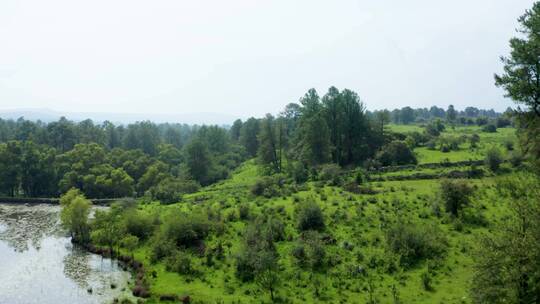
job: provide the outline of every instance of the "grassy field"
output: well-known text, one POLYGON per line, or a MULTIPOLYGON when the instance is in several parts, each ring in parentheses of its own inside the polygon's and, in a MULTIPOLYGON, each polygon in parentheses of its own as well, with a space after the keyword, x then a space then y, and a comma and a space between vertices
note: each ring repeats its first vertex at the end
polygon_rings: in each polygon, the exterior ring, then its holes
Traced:
MULTIPOLYGON (((496 146, 500 148, 504 151, 504 142, 509 141, 516 142, 515 128, 500 128, 494 133, 483 132, 481 127, 475 126, 468 126, 464 127, 460 126, 453 128, 448 128, 441 133, 441 137, 450 136, 456 137, 463 136, 469 136, 477 133, 480 137, 480 141, 477 148, 471 148, 469 143, 462 143, 459 150, 442 153, 438 150, 430 150, 426 147, 419 147, 414 150, 417 156, 419 163, 437 163, 447 160, 452 162, 483 159, 485 155, 485 151, 492 146, 496 146)), ((417 125, 389 125, 388 128, 392 131, 400 133, 419 132, 423 132, 424 129, 417 125)))
MULTIPOLYGON (((253 282, 244 283, 235 277, 235 257, 241 250, 242 235, 249 221, 239 219, 239 205, 249 205, 250 218, 272 214, 284 223, 286 239, 277 243, 281 283, 277 289, 278 299, 285 303, 367 303, 372 296, 380 303, 395 303, 396 296, 403 303, 470 303, 469 288, 473 270, 473 254, 477 238, 502 216, 505 206, 499 203, 492 190, 496 174, 488 173, 483 179, 471 179, 469 183, 477 188, 469 212, 482 220, 485 224, 470 224, 454 221, 447 215, 437 215, 433 204, 438 201, 439 180, 418 180, 373 182, 369 184, 376 194, 357 194, 345 191, 342 187, 312 182, 277 197, 269 198, 253 195, 250 190, 262 173, 254 161, 249 161, 236 170, 231 178, 184 197, 182 202, 170 205, 161 205, 157 202, 140 205, 140 209, 150 214, 158 214, 162 217, 169 213, 179 212, 212 214, 213 230, 205 241, 206 248, 216 248, 220 243, 224 249, 224 258, 208 265, 205 257, 188 250, 198 275, 182 275, 166 271, 163 262, 151 263, 149 257, 150 247, 145 243, 136 250, 135 257, 144 263, 152 295, 147 303, 158 303, 160 295, 188 295, 196 303, 259 303, 270 302, 269 294, 253 282), (410 266, 401 266, 396 256, 389 252, 385 239, 387 228, 397 221, 410 222, 425 230, 439 229, 446 237, 449 248, 441 259, 425 260, 410 266), (300 235, 296 226, 296 207, 304 198, 312 198, 322 207, 327 229, 322 233, 333 240, 325 245, 327 266, 323 270, 312 272, 298 266, 291 253, 300 235), (432 289, 426 290, 423 286, 423 275, 426 271, 430 273, 432 289)), ((484 158, 483 151, 490 145, 502 145, 507 138, 513 138, 514 129, 501 129, 496 133, 481 133, 478 128, 457 128, 444 133, 458 135, 477 133, 482 137, 477 151, 470 151, 465 144, 461 150, 447 153, 419 148, 415 150, 421 163, 438 162, 445 160, 456 161, 484 158)), ((450 168, 416 169, 381 174, 385 176, 412 174, 416 172, 437 173, 445 172, 450 168)), ((390 126, 401 131, 416 130, 416 126, 390 126)), ((513 174, 509 166, 504 174, 513 174)), ((467 166, 451 169, 466 170, 467 166)))

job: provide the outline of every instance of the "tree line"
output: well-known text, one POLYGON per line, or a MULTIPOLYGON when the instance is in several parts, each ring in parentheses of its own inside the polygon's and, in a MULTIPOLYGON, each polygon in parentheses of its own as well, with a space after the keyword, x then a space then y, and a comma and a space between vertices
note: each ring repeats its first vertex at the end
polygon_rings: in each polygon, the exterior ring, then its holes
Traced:
POLYGON ((97 126, 89 119, 76 124, 62 117, 59 121, 47 124, 20 119, 16 121, 0 121, 1 138, 0 149, 0 194, 10 196, 45 197, 55 197, 73 188, 80 189, 89 198, 110 198, 119 197, 146 196, 164 201, 178 201, 182 193, 194 191, 201 185, 206 185, 227 177, 230 171, 245 159, 243 148, 231 140, 226 129, 216 126, 195 126, 164 124, 157 125, 150 122, 141 122, 125 126, 114 126, 110 121, 97 126))

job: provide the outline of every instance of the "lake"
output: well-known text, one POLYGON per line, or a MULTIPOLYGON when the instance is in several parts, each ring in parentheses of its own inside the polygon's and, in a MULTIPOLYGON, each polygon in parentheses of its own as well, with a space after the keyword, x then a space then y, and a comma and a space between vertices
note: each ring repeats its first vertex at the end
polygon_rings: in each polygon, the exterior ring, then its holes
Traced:
POLYGON ((60 225, 60 206, 44 205, 0 204, 0 304, 23 304, 38 303, 42 304, 73 303, 110 303, 116 298, 132 298, 127 282, 131 279, 130 273, 122 270, 116 261, 89 253, 72 244, 69 237, 60 225))

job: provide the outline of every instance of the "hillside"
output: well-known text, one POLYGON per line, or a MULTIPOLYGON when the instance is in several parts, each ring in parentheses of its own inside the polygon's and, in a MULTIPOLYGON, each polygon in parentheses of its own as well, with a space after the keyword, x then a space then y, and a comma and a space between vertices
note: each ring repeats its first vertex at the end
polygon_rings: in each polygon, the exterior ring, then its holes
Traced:
MULTIPOLYGON (((279 255, 279 282, 276 286, 276 297, 286 303, 298 303, 324 301, 335 303, 366 303, 371 297, 383 303, 394 303, 397 298, 403 303, 470 303, 469 288, 472 275, 473 255, 478 237, 500 218, 506 205, 500 204, 493 191, 494 179, 499 177, 480 165, 486 176, 467 180, 475 189, 471 203, 466 209, 467 219, 453 219, 436 207, 440 199, 440 179, 364 182, 361 189, 369 189, 370 194, 359 194, 344 190, 347 180, 355 180, 354 174, 344 174, 341 182, 319 180, 300 185, 285 183, 271 197, 257 196, 252 193, 255 183, 261 179, 262 171, 254 161, 248 161, 235 171, 229 179, 184 196, 182 202, 169 205, 150 202, 138 206, 142 212, 164 219, 170 214, 183 214, 189 217, 195 214, 205 214, 211 227, 203 245, 184 249, 181 254, 191 263, 189 274, 179 274, 167 269, 165 261, 151 261, 152 241, 145 243, 135 251, 135 258, 144 263, 153 303, 163 295, 189 296, 196 302, 249 302, 270 301, 270 293, 254 282, 243 282, 235 275, 237 256, 243 252, 242 244, 247 226, 257 218, 270 217, 277 219, 283 224, 284 238, 275 244, 279 255), (298 207, 305 201, 313 201, 320 206, 324 216, 325 227, 320 232, 321 245, 324 249, 321 266, 316 268, 302 267, 293 253, 306 236, 298 230, 298 207), (442 254, 408 263, 400 262, 400 256, 389 249, 388 232, 403 223, 435 238, 440 236, 447 249, 442 254), (215 258, 222 247, 222 258, 215 258)), ((428 156, 420 147, 420 163, 448 158, 454 161, 463 161, 476 157, 463 145, 460 151, 445 153, 433 151, 428 156)), ((490 145, 501 145, 512 133, 513 129, 505 129, 495 134, 482 134, 480 150, 490 145)), ((383 179, 396 174, 409 175, 418 171, 409 170, 376 174, 383 179)), ((506 164, 498 175, 511 175, 515 169, 506 164)), ((447 164, 431 170, 431 173, 440 173, 449 169, 447 164)), ((470 129, 464 128, 450 133, 467 134, 470 129)), ((452 169, 466 171, 471 167, 461 166, 452 169)))

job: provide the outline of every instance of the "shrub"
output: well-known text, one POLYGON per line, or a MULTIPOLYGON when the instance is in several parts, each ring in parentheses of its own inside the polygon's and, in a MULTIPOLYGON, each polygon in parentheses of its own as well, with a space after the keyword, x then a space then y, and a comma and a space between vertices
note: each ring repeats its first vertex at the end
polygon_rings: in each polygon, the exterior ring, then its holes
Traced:
POLYGON ((498 117, 496 120, 496 127, 499 128, 503 128, 508 126, 511 125, 511 121, 507 118, 503 117, 498 117))
POLYGON ((242 220, 247 220, 249 216, 250 212, 250 209, 248 204, 244 203, 245 204, 241 204, 238 206, 239 218, 242 220))
POLYGON ((421 279, 423 288, 427 291, 431 291, 433 289, 432 286, 432 279, 431 275, 428 270, 421 272, 421 279))
POLYGON ((297 213, 298 215, 298 229, 301 231, 314 230, 321 231, 325 228, 324 217, 322 211, 319 206, 319 205, 312 201, 308 200, 299 206, 297 213))
POLYGON ((152 234, 154 230, 155 226, 155 219, 151 216, 143 212, 136 210, 132 209, 125 212, 124 215, 124 221, 126 229, 128 233, 137 237, 142 240, 149 238, 152 234))
POLYGON ((298 263, 300 267, 309 267, 313 269, 316 269, 323 266, 325 263, 326 255, 326 251, 323 242, 321 241, 321 237, 319 233, 315 231, 308 231, 302 234, 301 238, 293 248, 291 253, 298 263))
POLYGON ((334 164, 325 164, 327 165, 323 165, 320 171, 319 176, 320 180, 322 180, 328 182, 333 185, 340 185, 342 180, 341 175, 341 169, 338 165, 334 164))
POLYGON ((417 160, 412 150, 402 141, 394 141, 384 146, 383 146, 382 150, 377 153, 376 158, 383 166, 413 164, 417 164, 417 160))
POLYGON ((277 174, 270 176, 264 176, 258 179, 254 184, 251 189, 252 194, 259 196, 263 196, 268 198, 280 196, 282 195, 282 189, 285 183, 285 179, 283 175, 277 174))
POLYGON ((194 181, 190 180, 184 180, 173 178, 168 178, 153 186, 148 191, 150 195, 153 200, 157 200, 161 202, 166 204, 171 203, 175 203, 181 201, 182 194, 187 193, 191 193, 197 191, 199 187, 198 183, 194 181))
POLYGON ((507 137, 504 141, 504 147, 509 151, 513 151, 514 149, 514 141, 512 139, 508 138, 507 137))
POLYGON ((503 161, 503 159, 501 151, 497 148, 496 147, 492 147, 487 151, 485 159, 485 165, 489 167, 491 171, 495 172, 499 170, 500 165, 503 161))
POLYGON ((523 155, 518 151, 512 151, 512 153, 510 153, 509 160, 510 164, 514 167, 518 167, 522 164, 523 160, 523 155))
POLYGON ((475 133, 471 135, 469 139, 471 148, 476 148, 478 143, 480 142, 480 136, 477 134, 475 133))
POLYGON ((162 234, 158 234, 151 240, 150 247, 150 260, 154 263, 170 255, 176 250, 176 246, 172 240, 164 238, 162 234))
POLYGON ((411 266, 423 259, 429 259, 438 258, 442 256, 446 253, 448 245, 447 239, 438 227, 434 225, 424 225, 420 226, 398 222, 390 227, 386 233, 386 242, 388 247, 392 252, 401 256, 401 264, 404 266, 411 266))
POLYGON ((206 217, 200 214, 189 214, 175 213, 165 218, 165 219, 162 225, 162 232, 165 238, 172 241, 177 247, 187 247, 196 245, 205 238, 208 234, 210 226, 206 217))
POLYGON ((483 133, 484 132, 491 133, 493 133, 497 132, 497 127, 493 124, 488 124, 486 125, 482 128, 483 133))
POLYGON ((182 275, 192 275, 196 273, 196 272, 192 264, 192 261, 189 255, 180 251, 175 251, 175 253, 168 257, 165 262, 166 270, 169 271, 175 272, 182 275))
POLYGON ((463 180, 453 180, 445 179, 440 182, 440 193, 442 201, 444 202, 446 211, 457 217, 462 208, 470 203, 470 196, 473 194, 474 190, 467 181, 463 180))
POLYGON ((482 126, 487 125, 489 121, 488 121, 487 117, 479 117, 477 118, 476 119, 476 123, 478 126, 482 126))

